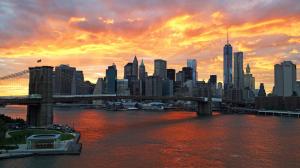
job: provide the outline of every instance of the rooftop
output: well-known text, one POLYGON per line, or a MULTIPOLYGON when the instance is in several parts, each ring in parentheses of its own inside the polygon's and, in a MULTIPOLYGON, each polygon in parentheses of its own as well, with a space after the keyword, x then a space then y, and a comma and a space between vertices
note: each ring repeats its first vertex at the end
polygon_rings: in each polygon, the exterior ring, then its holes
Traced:
POLYGON ((34 134, 36 135, 32 135, 27 138, 27 140, 48 140, 53 139, 51 140, 59 139, 61 135, 59 134, 34 134))

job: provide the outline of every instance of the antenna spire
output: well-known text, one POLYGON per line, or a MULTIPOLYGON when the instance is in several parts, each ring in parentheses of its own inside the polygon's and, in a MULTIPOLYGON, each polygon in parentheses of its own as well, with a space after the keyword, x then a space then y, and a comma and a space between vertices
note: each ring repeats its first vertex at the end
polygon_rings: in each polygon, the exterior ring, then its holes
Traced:
POLYGON ((229 44, 229 38, 228 31, 228 27, 227 29, 227 44, 229 44))

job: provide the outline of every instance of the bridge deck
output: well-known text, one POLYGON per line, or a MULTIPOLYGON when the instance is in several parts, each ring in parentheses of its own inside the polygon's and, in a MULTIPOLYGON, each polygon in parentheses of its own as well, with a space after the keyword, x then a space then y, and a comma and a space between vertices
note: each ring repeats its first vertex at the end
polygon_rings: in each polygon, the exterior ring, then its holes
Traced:
MULTIPOLYGON (((207 103, 208 99, 207 98, 199 97, 193 97, 173 96, 125 96, 105 95, 54 95, 52 101, 48 103, 68 103, 84 101, 103 100, 113 100, 128 99, 140 101, 145 100, 172 100, 177 101, 177 100, 199 102, 203 103, 207 103)), ((42 99, 41 96, 37 95, 31 95, 29 96, 12 96, 0 97, 0 104, 18 104, 16 105, 36 104, 41 103, 42 99)))

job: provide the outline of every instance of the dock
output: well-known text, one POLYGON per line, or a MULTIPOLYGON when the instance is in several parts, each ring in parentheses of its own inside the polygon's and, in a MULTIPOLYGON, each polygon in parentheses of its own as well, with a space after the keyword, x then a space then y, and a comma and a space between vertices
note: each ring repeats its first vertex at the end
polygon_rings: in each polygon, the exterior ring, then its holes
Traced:
POLYGON ((271 110, 263 110, 255 109, 240 107, 229 107, 225 113, 229 113, 244 114, 262 115, 267 116, 274 116, 289 117, 293 117, 300 118, 300 111, 289 111, 271 110))
POLYGON ((267 115, 278 116, 282 116, 295 117, 300 118, 300 111, 285 111, 269 110, 258 110, 256 113, 259 115, 267 115))

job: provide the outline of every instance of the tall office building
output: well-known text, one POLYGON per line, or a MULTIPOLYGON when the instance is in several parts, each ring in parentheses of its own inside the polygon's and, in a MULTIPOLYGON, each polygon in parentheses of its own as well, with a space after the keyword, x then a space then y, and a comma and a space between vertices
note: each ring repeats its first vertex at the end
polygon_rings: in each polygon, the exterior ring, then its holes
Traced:
MULTIPOLYGON (((93 95, 101 95, 105 93, 106 83, 105 85, 105 80, 102 78, 98 78, 94 89, 93 91, 93 95)), ((103 100, 94 100, 93 103, 95 105, 101 105, 103 104, 103 100)))
POLYGON ((167 69, 167 79, 174 81, 175 81, 175 76, 176 72, 175 69, 167 69))
POLYGON ((210 77, 208 83, 213 86, 217 87, 217 75, 210 75, 210 77))
POLYGON ((196 59, 188 59, 187 62, 187 67, 188 67, 192 68, 193 72, 192 70, 192 79, 194 86, 196 83, 196 81, 198 81, 197 65, 197 63, 196 59))
POLYGON ((220 82, 218 82, 217 86, 216 97, 217 97, 221 98, 223 94, 223 92, 222 83, 220 82))
POLYGON ((96 83, 95 88, 93 92, 94 95, 99 95, 104 94, 105 90, 105 82, 103 78, 98 78, 96 83))
POLYGON ((224 83, 223 81, 224 86, 224 90, 227 90, 232 84, 232 47, 230 43, 229 44, 228 35, 227 33, 227 43, 224 47, 223 64, 223 77, 224 83))
POLYGON ((54 90, 54 94, 61 95, 71 95, 72 93, 72 84, 74 84, 74 82, 73 82, 76 71, 76 68, 72 67, 68 66, 70 65, 65 65, 63 64, 59 66, 56 66, 55 69, 55 73, 54 71, 55 76, 54 83, 55 87, 54 90))
POLYGON ((144 66, 144 61, 142 60, 140 65, 139 68, 139 79, 141 79, 133 84, 135 86, 131 87, 134 88, 131 90, 136 90, 137 86, 136 88, 136 83, 138 82, 139 82, 139 95, 145 95, 145 79, 146 79, 148 75, 146 71, 145 64, 144 66))
POLYGON ((183 81, 183 71, 178 71, 176 74, 176 82, 178 82, 182 83, 183 81))
POLYGON ((250 89, 250 90, 254 91, 255 89, 255 79, 251 73, 250 66, 248 63, 246 69, 246 74, 244 76, 244 88, 250 89))
POLYGON ((145 79, 145 95, 148 96, 162 96, 163 94, 162 95, 163 91, 162 93, 163 85, 163 81, 160 77, 156 76, 150 76, 145 79))
POLYGON ((235 52, 234 55, 234 87, 237 89, 244 89, 244 79, 243 62, 243 52, 235 52))
POLYGON ((258 92, 258 96, 261 97, 265 97, 266 95, 265 88, 264 87, 264 83, 260 83, 260 87, 258 92))
POLYGON ((165 79, 167 80, 163 80, 162 83, 163 83, 162 86, 162 95, 165 96, 173 96, 174 94, 174 82, 173 80, 165 79))
POLYGON ((138 79, 138 61, 136 56, 135 55, 132 65, 132 78, 134 79, 138 79))
POLYGON ((211 95, 211 96, 216 97, 218 95, 217 92, 217 75, 210 75, 210 77, 208 83, 210 87, 211 95))
POLYGON ((142 59, 140 66, 139 67, 139 78, 140 80, 144 80, 147 76, 145 67, 144 62, 142 59))
POLYGON ((156 59, 155 61, 154 59, 154 76, 159 77, 162 79, 166 79, 167 75, 167 69, 166 71, 167 66, 167 62, 164 60, 160 59, 156 59))
POLYGON ((131 79, 132 77, 133 67, 133 63, 127 63, 124 67, 124 79, 131 79))
POLYGON ((117 76, 117 71, 116 66, 114 63, 111 67, 110 65, 106 71, 106 93, 109 94, 116 94, 116 90, 117 88, 116 84, 117 76))
POLYGON ((85 88, 84 79, 83 71, 75 71, 74 75, 73 76, 71 93, 72 95, 76 95, 85 94, 83 93, 85 88))
POLYGON ((130 94, 128 79, 117 79, 117 87, 116 94, 120 96, 129 96, 130 94))
POLYGON ((285 61, 280 64, 276 64, 274 67, 274 71, 275 79, 274 83, 275 83, 274 89, 274 93, 272 94, 279 96, 291 96, 294 94, 292 93, 296 91, 296 76, 297 78, 296 71, 296 65, 294 64, 290 61, 285 61))
MULTIPOLYGON (((190 67, 183 67, 182 69, 183 75, 182 73, 183 81, 184 82, 185 82, 189 80, 192 80, 193 82, 193 69, 190 67)), ((193 85, 194 87, 194 84, 193 85)))

